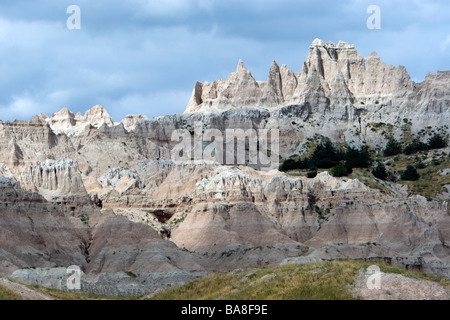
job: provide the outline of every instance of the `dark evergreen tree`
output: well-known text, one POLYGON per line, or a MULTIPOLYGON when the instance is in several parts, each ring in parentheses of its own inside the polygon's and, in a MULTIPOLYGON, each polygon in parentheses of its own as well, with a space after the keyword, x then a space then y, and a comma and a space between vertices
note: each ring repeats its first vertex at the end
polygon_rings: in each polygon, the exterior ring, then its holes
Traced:
POLYGON ((307 174, 307 178, 313 178, 317 176, 317 171, 315 170, 313 171, 309 171, 307 174))
POLYGON ((329 140, 324 143, 322 143, 317 146, 312 155, 311 158, 312 163, 318 168, 330 168, 336 165, 342 158, 342 154, 340 154, 329 140))
POLYGON ((426 150, 428 149, 428 145, 422 142, 417 138, 415 138, 412 142, 405 147, 404 152, 407 156, 408 155, 419 152, 420 151, 426 150))
POLYGON ((402 151, 401 144, 395 138, 391 137, 390 137, 383 152, 385 156, 394 156, 400 154, 402 151))
POLYGON ((417 171, 413 166, 409 165, 408 165, 406 170, 401 173, 401 179, 404 180, 411 181, 415 181, 419 179, 420 177, 420 176, 417 171))
POLYGON ((431 137, 428 140, 428 148, 431 149, 436 149, 443 148, 447 147, 448 143, 447 144, 447 139, 436 133, 431 137))
POLYGON ((346 166, 343 162, 340 162, 334 167, 330 170, 330 174, 334 177, 340 177, 347 176, 348 174, 348 170, 346 166))
POLYGON ((291 159, 285 159, 281 165, 280 163, 279 170, 279 171, 286 172, 290 170, 296 169, 295 168, 295 160, 291 159))
POLYGON ((296 160, 289 158, 291 159, 287 159, 279 166, 279 170, 283 172, 286 172, 291 170, 300 169, 308 169, 308 159, 304 159, 304 160, 301 159, 296 161, 296 160))
POLYGON ((381 162, 377 162, 376 166, 373 168, 372 173, 375 177, 382 180, 386 180, 388 177, 388 173, 385 166, 381 162))
POLYGON ((346 162, 350 168, 368 168, 372 162, 372 160, 370 154, 369 147, 366 145, 358 149, 352 147, 348 147, 346 152, 345 154, 345 158, 346 162))

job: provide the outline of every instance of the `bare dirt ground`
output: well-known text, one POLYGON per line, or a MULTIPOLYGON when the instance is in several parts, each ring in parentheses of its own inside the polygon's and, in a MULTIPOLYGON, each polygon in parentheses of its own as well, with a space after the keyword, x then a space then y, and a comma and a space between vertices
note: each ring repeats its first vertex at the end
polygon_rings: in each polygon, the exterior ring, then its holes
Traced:
POLYGON ((397 274, 385 273, 381 272, 380 284, 380 288, 370 290, 367 285, 367 281, 370 275, 365 274, 365 273, 362 269, 356 279, 354 286, 351 290, 353 294, 365 300, 450 300, 450 290, 442 285, 432 281, 412 278, 397 274))
POLYGON ((0 278, 0 284, 1 284, 7 287, 15 292, 21 296, 23 300, 54 300, 54 298, 50 296, 33 289, 21 284, 9 281, 9 280, 4 278, 0 278))

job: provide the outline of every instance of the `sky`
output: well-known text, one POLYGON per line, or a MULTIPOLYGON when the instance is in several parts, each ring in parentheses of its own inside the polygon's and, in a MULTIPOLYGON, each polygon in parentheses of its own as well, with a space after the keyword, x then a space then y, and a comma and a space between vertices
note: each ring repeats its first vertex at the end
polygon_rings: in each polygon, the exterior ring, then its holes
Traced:
POLYGON ((101 104, 117 122, 129 114, 142 114, 151 117, 183 113, 190 97, 195 83, 227 78, 241 58, 256 80, 266 80, 271 63, 275 59, 279 65, 285 64, 295 72, 300 72, 309 50, 309 46, 315 38, 336 43, 340 40, 354 44, 359 53, 366 57, 375 50, 385 63, 396 66, 404 65, 415 82, 423 81, 427 73, 450 69, 450 1, 428 0, 224 0, 28 0, 2 1, 0 3, 0 120, 29 119, 36 114, 43 113, 50 116, 64 107, 83 114, 94 105, 101 104), (370 4, 380 7, 380 29, 369 29, 366 24, 374 12, 366 12, 370 4), (79 19, 75 19, 74 12, 66 10, 73 4, 79 7, 79 19), (72 24, 79 22, 79 28, 68 28, 72 24))

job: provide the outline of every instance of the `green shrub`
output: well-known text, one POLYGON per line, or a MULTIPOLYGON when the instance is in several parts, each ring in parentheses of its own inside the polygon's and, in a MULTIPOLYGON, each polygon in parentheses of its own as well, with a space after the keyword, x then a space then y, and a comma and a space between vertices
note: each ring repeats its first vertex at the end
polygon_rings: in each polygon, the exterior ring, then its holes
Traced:
POLYGON ((377 162, 376 166, 373 168, 372 173, 375 177, 382 180, 386 180, 388 176, 388 174, 386 170, 386 168, 382 163, 378 162, 377 162))
POLYGON ((383 152, 385 156, 392 156, 400 154, 402 150, 400 142, 398 142, 395 138, 391 137, 389 139, 383 152))
POLYGON ((432 165, 437 166, 439 166, 441 163, 442 162, 437 159, 432 159, 432 165))
POLYGON ((313 170, 315 171, 309 171, 307 174, 307 178, 315 178, 317 175, 317 170, 313 170))
POLYGON ((347 176, 348 174, 348 170, 346 165, 342 162, 341 162, 338 164, 330 170, 330 174, 334 177, 340 177, 347 176))
POLYGON ((359 149, 348 147, 344 158, 345 158, 346 162, 350 168, 368 168, 370 165, 372 161, 369 150, 369 147, 365 145, 359 149))
POLYGON ((315 166, 319 168, 330 168, 334 166, 342 159, 342 155, 338 152, 331 142, 328 140, 324 143, 322 143, 316 147, 311 157, 311 159, 315 166))
POLYGON ((426 168, 427 165, 421 160, 420 160, 416 162, 414 166, 415 166, 416 169, 422 169, 426 168))
POLYGON ((408 155, 421 151, 426 150, 428 149, 428 145, 422 142, 417 138, 415 138, 411 143, 406 146, 404 150, 404 154, 408 155))
POLYGON ((447 139, 443 137, 436 133, 430 138, 429 139, 427 144, 429 149, 436 149, 443 148, 447 147, 448 143, 447 144, 447 139))
POLYGON ((279 170, 284 172, 296 169, 308 169, 312 172, 317 171, 318 168, 328 169, 337 166, 340 162, 344 161, 348 173, 352 173, 352 168, 369 168, 372 161, 369 147, 365 145, 359 149, 347 146, 345 151, 341 151, 336 148, 331 141, 328 140, 317 145, 311 156, 312 157, 296 160, 291 158, 286 160, 279 166, 279 170))
POLYGON ((302 160, 286 159, 279 167, 279 171, 286 172, 290 170, 301 169, 308 169, 308 159, 302 160))
POLYGON ((417 171, 413 166, 409 165, 408 165, 406 170, 401 173, 401 178, 402 180, 413 181, 417 181, 420 177, 420 176, 417 172, 417 171))

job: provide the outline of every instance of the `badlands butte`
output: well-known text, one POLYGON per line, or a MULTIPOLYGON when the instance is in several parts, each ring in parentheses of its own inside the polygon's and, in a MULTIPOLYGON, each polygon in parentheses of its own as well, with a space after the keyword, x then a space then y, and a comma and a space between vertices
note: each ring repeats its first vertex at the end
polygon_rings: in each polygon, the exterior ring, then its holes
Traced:
MULTIPOLYGON (((449 133, 450 113, 450 71, 430 72, 422 83, 412 81, 405 68, 386 65, 375 52, 364 58, 353 46, 342 41, 337 44, 316 39, 309 48, 309 55, 298 73, 273 61, 266 81, 256 81, 241 60, 229 79, 196 83, 185 113, 148 119, 140 115, 130 115, 117 124, 100 105, 76 116, 65 108, 49 117, 43 114, 34 116, 30 121, 0 121, 0 273, 21 282, 65 289, 67 276, 65 268, 74 265, 82 269, 82 291, 108 295, 138 295, 181 284, 215 271, 227 271, 249 266, 273 266, 288 262, 304 262, 339 259, 378 259, 450 278, 450 219, 448 206, 450 186, 450 176, 445 168, 440 172, 442 188, 430 198, 411 191, 411 185, 379 180, 367 173, 381 188, 360 179, 348 177, 333 177, 327 169, 320 169, 314 179, 295 173, 236 164, 226 165, 216 161, 196 158, 174 161, 172 151, 178 142, 172 140, 173 131, 183 129, 193 134, 197 124, 202 123, 202 130, 263 129, 279 131, 279 157, 280 161, 308 152, 308 143, 328 138, 337 145, 368 146, 374 158, 381 157, 389 136, 407 145, 414 136, 426 141, 430 132, 449 133)), ((446 148, 437 151, 448 156, 450 149, 446 148)), ((426 151, 430 159, 436 151, 426 151)))

